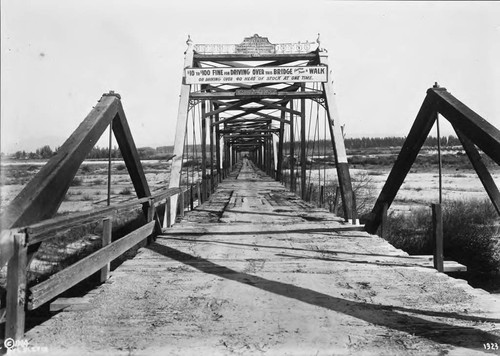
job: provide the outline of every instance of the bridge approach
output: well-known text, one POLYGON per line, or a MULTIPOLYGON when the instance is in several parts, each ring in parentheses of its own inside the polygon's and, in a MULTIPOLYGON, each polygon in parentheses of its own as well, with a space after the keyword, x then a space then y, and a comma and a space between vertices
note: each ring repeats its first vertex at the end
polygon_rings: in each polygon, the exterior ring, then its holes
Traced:
POLYGON ((302 200, 246 160, 239 163, 208 200, 185 215, 183 219, 115 270, 107 282, 83 297, 84 304, 70 307, 25 334, 32 344, 49 346, 52 354, 234 354, 288 354, 341 355, 360 354, 471 355, 484 353, 484 343, 497 342, 500 325, 499 303, 492 295, 434 270, 430 261, 409 255, 393 247, 378 236, 369 234, 337 217, 302 200))

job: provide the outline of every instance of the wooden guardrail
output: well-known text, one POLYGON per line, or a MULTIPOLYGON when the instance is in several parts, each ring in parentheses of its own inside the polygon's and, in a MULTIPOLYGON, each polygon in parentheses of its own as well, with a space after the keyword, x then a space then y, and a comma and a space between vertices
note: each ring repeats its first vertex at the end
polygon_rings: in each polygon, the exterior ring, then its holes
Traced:
MULTIPOLYGON (((24 335, 25 311, 37 308, 94 273, 101 270, 101 281, 106 280, 109 275, 109 263, 113 260, 144 239, 150 240, 165 227, 170 227, 178 213, 172 214, 171 202, 177 202, 175 208, 180 207, 179 211, 182 216, 186 205, 194 208, 194 190, 192 185, 185 190, 178 188, 170 188, 156 194, 151 194, 133 138, 128 125, 119 94, 112 92, 104 94, 88 115, 57 152, 13 200, 0 217, 4 231, 0 231, 0 268, 7 264, 7 292, 5 314, 6 323, 5 338, 19 339, 24 335), (54 217, 82 162, 108 126, 114 134, 138 199, 134 201, 59 217, 54 217), (74 226, 95 222, 103 220, 102 248, 52 276, 47 280, 28 288, 27 283, 27 268, 42 242, 49 240, 61 232, 74 226), (141 206, 146 220, 143 226, 116 241, 111 241, 111 218, 137 206, 141 206), (163 221, 156 211, 159 205, 165 205, 165 213, 163 221)), ((214 185, 205 177, 197 194, 197 200, 201 203, 213 193, 214 185)), ((3 313, 0 309, 0 319, 3 313)))
POLYGON ((162 205, 166 205, 165 209, 169 209, 170 197, 178 194, 179 210, 181 216, 189 203, 189 199, 185 199, 186 193, 192 192, 192 189, 170 188, 154 195, 129 202, 94 210, 89 212, 82 212, 50 219, 24 227, 3 231, 1 236, 2 256, 2 265, 8 262, 7 271, 6 329, 4 337, 18 340, 24 335, 25 311, 35 309, 46 303, 91 275, 101 270, 102 282, 106 280, 109 275, 109 263, 140 242, 155 235, 160 224, 155 210, 162 205), (101 221, 107 222, 107 228, 103 228, 103 247, 38 284, 28 287, 26 274, 28 265, 28 246, 53 239, 58 232, 85 224, 101 221), (147 222, 141 227, 123 237, 111 242, 111 217, 139 206, 148 208, 147 222))
MULTIPOLYGON (((500 216, 500 191, 491 175, 478 150, 478 147, 497 164, 500 165, 500 130, 495 127, 451 94, 444 88, 440 88, 436 83, 433 87, 429 88, 415 120, 397 158, 366 222, 365 229, 368 233, 374 234, 378 231, 383 238, 387 232, 387 212, 417 157, 429 133, 440 114, 451 124, 494 207, 500 216)), ((434 248, 434 267, 439 271, 443 271, 443 233, 441 205, 441 200, 439 204, 432 204, 432 212, 434 248)))

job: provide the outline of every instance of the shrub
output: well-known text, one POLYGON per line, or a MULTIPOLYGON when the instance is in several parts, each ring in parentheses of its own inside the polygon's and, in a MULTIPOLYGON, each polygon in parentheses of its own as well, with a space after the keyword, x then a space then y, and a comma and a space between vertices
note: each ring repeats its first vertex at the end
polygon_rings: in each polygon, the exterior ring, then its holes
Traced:
POLYGON ((82 165, 80 169, 82 173, 87 173, 91 172, 91 169, 89 165, 82 165))
POLYGON ((91 181, 91 185, 104 185, 105 183, 106 182, 102 179, 95 179, 91 181))
MULTIPOLYGON (((451 201, 443 203, 443 224, 444 256, 456 260, 472 269, 487 272, 500 270, 500 244, 498 237, 500 231, 498 223, 499 217, 489 200, 463 200, 459 201, 451 201)), ((387 240, 396 247, 402 249, 411 254, 433 254, 431 208, 421 208, 413 211, 408 215, 397 215, 392 213, 388 215, 389 228, 387 240)))
POLYGON ((122 195, 131 195, 132 192, 130 188, 127 187, 125 188, 122 190, 121 190, 119 194, 122 195))
MULTIPOLYGON (((355 198, 357 215, 360 217, 370 212, 374 204, 376 198, 374 194, 374 187, 373 178, 366 172, 361 172, 353 177, 352 182, 353 193, 355 198)), ((338 184, 336 180, 331 182, 325 188, 325 202, 329 209, 331 211, 340 217, 344 216, 342 205, 341 196, 338 197, 337 211, 333 211, 335 203, 336 192, 338 184)))
POLYGON ((119 171, 125 170, 126 168, 125 164, 119 164, 116 166, 116 170, 119 171))
POLYGON ((82 196, 82 200, 85 201, 89 201, 93 200, 91 196, 89 194, 85 194, 82 196))
POLYGON ((414 209, 408 214, 396 214, 392 210, 388 216, 388 230, 387 239, 394 247, 402 249, 410 254, 431 254, 433 250, 432 239, 432 222, 430 209, 421 207, 421 208, 414 209))

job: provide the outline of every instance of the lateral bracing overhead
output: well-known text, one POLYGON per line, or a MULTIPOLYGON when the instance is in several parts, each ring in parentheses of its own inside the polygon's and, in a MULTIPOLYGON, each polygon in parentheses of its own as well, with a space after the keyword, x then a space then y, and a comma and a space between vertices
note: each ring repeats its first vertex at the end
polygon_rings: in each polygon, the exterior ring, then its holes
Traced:
MULTIPOLYGON (((201 154, 201 178, 203 183, 221 179, 224 170, 233 165, 237 159, 245 155, 252 159, 269 175, 279 180, 285 175, 290 176, 290 189, 295 192, 299 189, 302 199, 307 196, 306 177, 306 167, 309 163, 305 153, 312 151, 309 146, 312 117, 307 116, 312 112, 311 105, 316 105, 324 111, 336 169, 336 173, 342 199, 342 211, 345 219, 352 219, 355 206, 345 147, 335 100, 332 80, 328 76, 329 72, 327 52, 319 48, 319 43, 305 42, 272 45, 266 37, 255 35, 246 38, 239 44, 232 45, 214 44, 195 45, 188 38, 177 120, 174 152, 169 187, 179 187, 182 183, 183 163, 189 161, 184 148, 196 151, 201 143, 201 152, 191 153, 194 158, 201 154), (198 124, 193 115, 192 124, 188 124, 190 114, 194 115, 197 109, 199 117, 198 124), (196 127, 200 128, 200 134, 195 135, 196 127), (207 134, 210 150, 207 154, 207 134)), ((171 221, 175 221, 175 209, 171 209, 171 221)))

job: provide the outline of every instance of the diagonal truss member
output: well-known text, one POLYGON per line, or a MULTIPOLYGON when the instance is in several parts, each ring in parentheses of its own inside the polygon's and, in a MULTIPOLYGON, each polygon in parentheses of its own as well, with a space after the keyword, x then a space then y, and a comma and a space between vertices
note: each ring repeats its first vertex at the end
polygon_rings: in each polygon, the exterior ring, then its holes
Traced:
MULTIPOLYGON (((311 49, 312 41, 295 44, 271 44, 266 37, 255 35, 236 45, 194 45, 189 39, 185 56, 174 146, 174 152, 169 187, 180 187, 189 110, 198 104, 201 108, 201 161, 202 179, 206 178, 207 167, 205 147, 207 134, 210 139, 210 147, 216 146, 216 167, 219 178, 221 170, 233 165, 237 151, 254 152, 269 175, 279 178, 281 174, 285 125, 289 125, 292 133, 295 120, 301 124, 300 142, 301 146, 300 168, 304 178, 306 169, 305 154, 305 100, 313 100, 323 104, 327 114, 328 126, 333 150, 345 219, 352 219, 355 206, 346 152, 334 95, 332 81, 328 76, 328 57, 325 50, 311 49), (306 88, 305 83, 314 83, 316 88, 306 88), (271 126, 278 123, 279 128, 271 126)), ((301 179, 301 193, 305 194, 305 179, 301 179)), ((175 221, 176 209, 172 209, 170 221, 175 221)), ((292 142, 290 155, 294 157, 292 142)), ((176 196, 171 202, 176 206, 176 196)))
POLYGON ((495 208, 500 216, 500 193, 492 177, 484 163, 476 147, 479 148, 495 162, 500 165, 500 131, 464 104, 445 89, 437 86, 429 89, 415 120, 384 186, 378 198, 365 226, 366 231, 372 234, 376 233, 382 221, 384 211, 389 208, 408 173, 434 124, 438 113, 444 116, 452 125, 485 189, 495 208))

